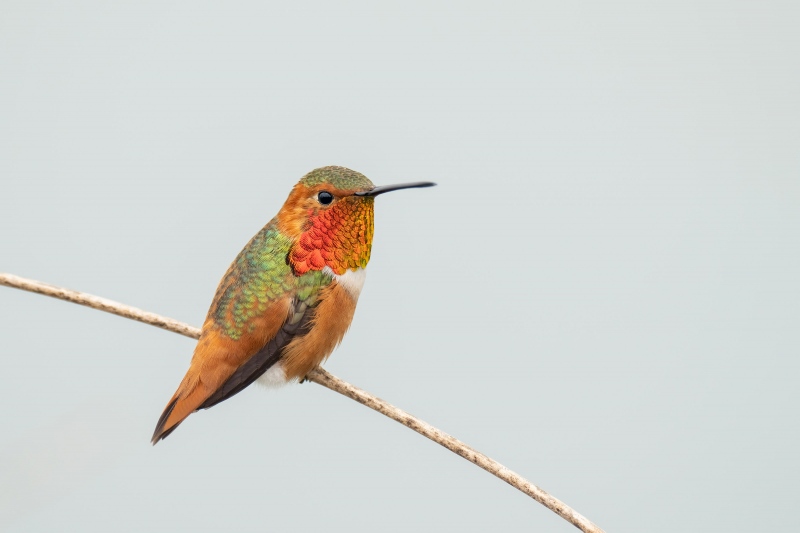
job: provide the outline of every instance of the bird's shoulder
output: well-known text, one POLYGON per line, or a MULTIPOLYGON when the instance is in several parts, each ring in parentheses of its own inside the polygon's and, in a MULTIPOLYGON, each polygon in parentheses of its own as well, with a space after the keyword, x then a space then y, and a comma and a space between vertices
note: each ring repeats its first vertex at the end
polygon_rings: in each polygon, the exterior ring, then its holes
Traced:
MULTIPOLYGON (((306 307, 314 307, 321 296, 321 289, 329 285, 333 280, 331 273, 320 270, 312 270, 298 276, 293 270, 288 257, 295 241, 278 229, 277 219, 273 219, 253 237, 237 256, 220 282, 206 320, 206 325, 213 325, 222 330, 227 337, 237 340, 252 331, 256 321, 261 322, 267 314, 284 311, 288 305, 291 313, 302 313, 306 307), (275 306, 284 300, 288 303, 275 306)), ((276 316, 270 322, 283 322, 285 316, 276 316)))

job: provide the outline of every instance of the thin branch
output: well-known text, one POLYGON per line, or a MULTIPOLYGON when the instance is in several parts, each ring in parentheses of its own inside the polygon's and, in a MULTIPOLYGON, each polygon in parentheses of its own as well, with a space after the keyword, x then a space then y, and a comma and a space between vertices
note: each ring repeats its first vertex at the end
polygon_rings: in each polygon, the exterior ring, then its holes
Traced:
MULTIPOLYGON (((496 461, 477 451, 450 435, 371 394, 348 383, 319 367, 308 374, 307 379, 354 400, 398 422, 446 448, 473 463, 526 494, 563 518, 584 532, 603 533, 603 530, 559 500, 496 461)), ((37 293, 68 301, 142 322, 196 339, 200 337, 200 330, 189 325, 178 321, 103 298, 51 285, 5 273, 0 273, 0 285, 37 293)))
POLYGON ((114 301, 88 294, 63 288, 5 273, 0 273, 0 284, 10 287, 41 294, 96 309, 151 325, 189 337, 198 339, 200 335, 200 329, 181 322, 114 301))

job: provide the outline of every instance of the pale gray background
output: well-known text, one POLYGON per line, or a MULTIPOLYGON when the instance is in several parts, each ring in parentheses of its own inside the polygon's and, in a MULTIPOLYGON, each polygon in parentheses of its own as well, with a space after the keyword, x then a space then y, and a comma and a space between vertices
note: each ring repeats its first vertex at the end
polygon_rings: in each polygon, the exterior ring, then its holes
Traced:
MULTIPOLYGON (((337 163, 363 172, 379 184, 434 179, 438 188, 394 193, 378 199, 373 260, 352 330, 326 368, 458 436, 558 496, 610 531, 775 531, 796 525, 800 467, 800 362, 800 9, 796 2, 397 2, 74 2, 2 0, 0 12, 0 270, 98 294, 199 325, 228 262, 278 209, 296 180, 315 167, 337 163)), ((0 529, 11 531, 573 531, 570 525, 496 479, 389 420, 314 384, 272 392, 254 387, 211 410, 194 415, 171 437, 153 449, 148 443, 153 426, 188 365, 194 341, 160 330, 36 295, 0 288, 0 529)))

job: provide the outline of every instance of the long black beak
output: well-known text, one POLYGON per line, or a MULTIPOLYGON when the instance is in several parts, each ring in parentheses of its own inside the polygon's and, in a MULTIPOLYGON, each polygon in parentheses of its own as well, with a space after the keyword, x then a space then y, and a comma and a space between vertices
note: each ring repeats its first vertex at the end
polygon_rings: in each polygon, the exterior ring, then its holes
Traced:
POLYGON ((354 194, 357 196, 363 196, 374 197, 384 193, 402 189, 430 187, 437 185, 432 182, 412 182, 414 183, 394 184, 396 185, 380 186, 376 187, 369 191, 357 192, 354 194))

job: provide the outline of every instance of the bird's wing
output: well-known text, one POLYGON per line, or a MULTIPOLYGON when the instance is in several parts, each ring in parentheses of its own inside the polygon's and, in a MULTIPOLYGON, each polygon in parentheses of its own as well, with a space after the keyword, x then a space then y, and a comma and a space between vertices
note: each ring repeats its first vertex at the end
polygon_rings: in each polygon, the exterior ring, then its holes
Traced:
POLYGON ((197 408, 200 409, 207 409, 233 396, 251 384, 262 375, 279 360, 285 347, 296 337, 304 335, 310 330, 315 305, 308 305, 309 302, 295 298, 291 303, 289 315, 277 333, 257 352, 250 357, 245 363, 238 367, 222 385, 197 408))
POLYGON ((158 422, 153 437, 154 443, 168 435, 190 414, 199 408, 207 408, 236 394, 256 379, 278 360, 285 345, 307 330, 320 289, 331 282, 331 276, 317 271, 296 277, 286 261, 291 242, 278 232, 273 221, 262 229, 239 254, 220 283, 205 322, 188 371, 158 422))
POLYGON ((153 437, 154 443, 168 435, 190 414, 203 406, 212 396, 223 395, 227 398, 239 390, 224 393, 225 385, 230 378, 255 365, 255 370, 263 368, 262 373, 277 359, 278 353, 269 353, 270 340, 278 337, 290 314, 292 299, 288 297, 272 303, 264 314, 251 322, 254 326, 253 331, 248 331, 233 339, 211 316, 206 320, 189 368, 184 378, 159 419, 153 437))

